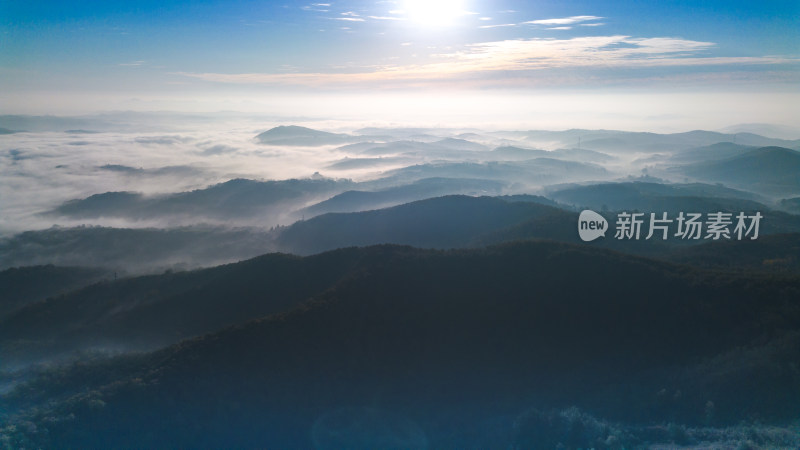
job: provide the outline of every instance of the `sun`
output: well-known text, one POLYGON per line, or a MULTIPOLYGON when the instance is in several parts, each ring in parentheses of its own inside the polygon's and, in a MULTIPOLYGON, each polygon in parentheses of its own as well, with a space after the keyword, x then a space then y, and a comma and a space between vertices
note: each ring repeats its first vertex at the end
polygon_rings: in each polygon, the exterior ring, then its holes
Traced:
POLYGON ((460 0, 406 0, 404 3, 404 10, 408 18, 414 22, 422 25, 436 27, 446 26, 454 24, 459 17, 465 14, 464 7, 464 1, 460 0))

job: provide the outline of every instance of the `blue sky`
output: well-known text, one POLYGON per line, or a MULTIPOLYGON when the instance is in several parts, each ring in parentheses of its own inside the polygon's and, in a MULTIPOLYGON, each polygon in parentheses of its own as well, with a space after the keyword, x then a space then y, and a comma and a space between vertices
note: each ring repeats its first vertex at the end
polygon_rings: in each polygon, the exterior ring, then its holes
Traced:
POLYGON ((437 0, 276 2, 264 1, 131 1, 41 2, 5 0, 0 4, 0 80, 7 109, 52 95, 68 103, 69 96, 158 98, 301 93, 401 93, 566 90, 599 93, 617 90, 645 90, 651 93, 705 91, 760 92, 765 90, 796 94, 800 83, 800 11, 799 1, 517 1, 437 0))

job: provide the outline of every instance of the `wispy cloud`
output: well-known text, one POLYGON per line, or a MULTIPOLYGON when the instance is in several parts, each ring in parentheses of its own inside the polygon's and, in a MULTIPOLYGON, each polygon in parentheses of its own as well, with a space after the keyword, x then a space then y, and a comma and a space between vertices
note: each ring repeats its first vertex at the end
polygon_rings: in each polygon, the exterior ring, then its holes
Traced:
POLYGON ((141 66, 145 64, 146 62, 142 60, 138 60, 140 61, 136 61, 125 63, 120 63, 117 65, 122 66, 141 66))
POLYGON ((519 25, 517 24, 509 23, 508 24, 504 24, 484 25, 480 26, 477 28, 486 29, 502 27, 514 27, 519 25))
POLYGON ((563 18, 556 18, 536 20, 524 22, 525 24, 548 25, 569 25, 596 20, 603 19, 603 17, 587 15, 583 15, 581 16, 574 16, 563 18))
POLYGON ((391 16, 367 16, 368 18, 376 20, 394 20, 398 21, 401 20, 405 20, 404 18, 391 16))
POLYGON ((715 47, 715 43, 665 37, 653 38, 639 38, 619 35, 582 37, 567 39, 518 39, 471 44, 458 51, 431 56, 435 62, 424 64, 396 66, 382 66, 354 73, 299 73, 290 74, 251 73, 233 74, 207 73, 177 73, 181 75, 214 82, 252 84, 287 84, 315 86, 354 85, 360 83, 382 83, 438 81, 480 76, 491 82, 492 73, 502 73, 505 78, 509 73, 568 68, 620 68, 724 66, 778 64, 797 61, 779 57, 731 57, 705 56, 701 53, 715 47))
POLYGON ((358 22, 365 22, 365 19, 358 17, 337 17, 331 19, 336 20, 345 21, 358 22))

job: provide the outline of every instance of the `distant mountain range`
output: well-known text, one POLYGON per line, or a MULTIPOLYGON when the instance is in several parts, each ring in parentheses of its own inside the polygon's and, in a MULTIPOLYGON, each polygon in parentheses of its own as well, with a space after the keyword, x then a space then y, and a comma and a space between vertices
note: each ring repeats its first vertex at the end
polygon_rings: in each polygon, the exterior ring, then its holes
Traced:
POLYGON ((230 220, 236 218, 260 218, 269 226, 280 222, 277 217, 291 213, 297 204, 334 195, 352 186, 352 182, 345 180, 319 179, 296 179, 277 181, 258 181, 242 179, 236 179, 194 191, 156 196, 145 196, 139 193, 123 192, 110 192, 94 195, 84 199, 69 201, 51 211, 51 215, 79 218, 122 217, 137 220, 164 218, 188 218, 200 223, 204 219, 230 220))
POLYGON ((696 178, 716 182, 721 182, 731 186, 749 189, 756 192, 785 196, 800 195, 800 151, 779 147, 763 147, 736 155, 729 158, 690 166, 686 169, 686 173, 696 178))
POLYGON ((631 210, 665 212, 730 210, 734 209, 750 211, 769 209, 758 201, 762 198, 750 193, 720 186, 700 183, 678 184, 667 184, 647 182, 616 182, 553 188, 547 195, 558 202, 582 208, 616 211, 631 210))
POLYGON ((729 142, 721 142, 710 145, 693 148, 675 153, 669 160, 682 163, 706 162, 711 161, 728 159, 746 153, 755 149, 757 147, 737 144, 729 142))
POLYGON ((446 248, 470 246, 483 235, 536 218, 554 216, 562 219, 562 227, 570 214, 552 206, 522 201, 507 201, 501 198, 454 196, 445 196, 411 203, 381 210, 344 214, 326 214, 304 221, 300 221, 281 231, 276 240, 277 249, 300 254, 311 254, 343 247, 372 245, 386 243, 402 244, 425 248, 446 248))
POLYGON ((288 126, 279 126, 266 131, 256 136, 256 138, 260 143, 270 145, 303 146, 339 145, 343 143, 359 140, 360 137, 343 134, 331 133, 293 125, 288 126))
POLYGON ((497 181, 475 179, 429 178, 416 181, 410 184, 381 189, 376 191, 347 191, 301 210, 310 217, 331 212, 354 212, 385 208, 415 201, 447 195, 460 194, 478 196, 496 195, 500 194, 506 185, 497 181))
MULTIPOLYGON (((225 133, 141 135, 155 121, 151 115, 115 113, 75 118, 0 116, 1 127, 30 131, 3 139, 14 142, 0 161, 11 169, 2 223, 89 224, 31 230, 0 238, 0 448, 138 448, 459 449, 800 448, 798 429, 800 330, 800 142, 746 133, 757 128, 665 134, 596 130, 536 131, 373 127, 344 134, 283 125, 255 135, 252 119, 220 112, 237 124, 225 133), (679 213, 699 213, 708 233, 713 212, 761 214, 758 239, 683 239, 676 235, 679 213), (607 221, 606 235, 590 242, 581 241, 578 219, 589 208, 607 221), (615 237, 620 211, 644 214, 640 239, 615 237), (128 154, 108 152, 119 141, 121 151, 170 152, 155 166, 136 168, 128 154), (247 179, 299 162, 296 173, 315 173, 309 178, 266 181, 247 179), (57 165, 60 177, 30 191, 8 189, 57 165), (30 198, 41 190, 62 201, 65 192, 96 187, 97 194, 67 202, 30 198), (651 214, 670 216, 665 237, 646 238, 651 214), (44 151, 62 143, 69 159, 55 162, 44 151), (196 186, 227 178, 226 182, 178 193, 165 186, 196 186), (42 152, 28 144, 44 131, 42 152), (104 155, 103 161, 77 159, 83 154, 104 155)), ((194 126, 210 118, 159 113, 154 117, 194 126)))
MULTIPOLYGON (((576 228, 578 209, 587 208, 603 213, 612 225, 616 219, 615 211, 667 212, 673 220, 679 212, 708 214, 713 212, 762 213, 760 235, 800 232, 800 216, 777 210, 757 201, 753 194, 709 184, 668 184, 644 182, 605 183, 559 187, 547 193, 548 198, 533 196, 490 197, 456 196, 434 197, 444 192, 466 192, 477 194, 504 188, 501 183, 484 180, 426 179, 410 185, 366 191, 349 191, 298 211, 296 215, 307 218, 291 225, 272 229, 243 227, 201 226, 164 229, 123 229, 104 227, 58 228, 26 232, 0 240, 0 269, 23 265, 50 264, 112 267, 121 272, 139 273, 176 268, 207 266, 241 259, 276 250, 302 254, 311 254, 343 247, 389 243, 438 248, 478 246, 522 239, 549 239, 564 242, 578 242, 576 228), (398 206, 377 210, 392 203, 398 206), (405 203, 416 198, 423 200, 405 203)), ((680 240, 623 241, 608 238, 590 244, 636 254, 658 255, 669 253, 672 247, 700 243, 680 240)), ((113 195, 101 197, 113 203, 113 195)))
POLYGON ((576 146, 580 140, 581 148, 603 151, 628 153, 633 152, 671 152, 711 145, 721 142, 734 142, 740 145, 763 147, 768 146, 780 146, 790 148, 798 148, 800 144, 800 139, 790 140, 770 138, 750 133, 725 134, 716 132, 697 130, 688 132, 669 134, 662 134, 643 132, 629 132, 609 130, 569 130, 565 131, 529 131, 524 133, 525 139, 535 144, 546 142, 557 142, 567 146, 576 146))

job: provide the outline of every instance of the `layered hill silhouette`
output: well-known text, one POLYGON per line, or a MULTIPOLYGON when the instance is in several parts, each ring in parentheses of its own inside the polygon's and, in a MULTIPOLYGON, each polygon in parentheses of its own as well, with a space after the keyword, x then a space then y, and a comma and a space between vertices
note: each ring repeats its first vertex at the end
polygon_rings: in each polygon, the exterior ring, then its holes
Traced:
POLYGON ((682 211, 709 212, 719 210, 767 210, 766 206, 759 202, 762 198, 751 193, 721 186, 700 183, 672 184, 645 182, 616 182, 614 183, 601 183, 575 186, 557 187, 548 192, 548 196, 561 203, 599 210, 635 210, 655 212, 677 212, 682 211))
POLYGON ((720 142, 714 144, 690 149, 678 152, 671 157, 672 161, 683 163, 693 163, 727 159, 744 154, 755 149, 756 147, 738 144, 730 142, 720 142))
POLYGON ((331 213, 298 222, 280 232, 276 239, 277 249, 300 254, 310 254, 350 246, 362 246, 386 243, 409 245, 425 248, 446 248, 472 246, 483 235, 535 219, 541 220, 548 225, 540 230, 542 238, 550 233, 563 234, 564 229, 574 234, 573 226, 565 227, 571 220, 573 214, 555 207, 530 201, 514 201, 510 199, 485 197, 445 196, 379 210, 356 213, 331 213))
POLYGON ((740 187, 758 192, 788 196, 800 193, 800 152, 782 147, 762 147, 724 160, 695 165, 687 169, 687 173, 696 178, 716 182, 722 182, 729 186, 740 187))
POLYGON ((358 137, 342 134, 325 132, 305 127, 292 125, 288 126, 279 126, 266 131, 256 136, 256 138, 261 144, 292 146, 308 146, 337 145, 358 140, 358 137))
MULTIPOLYGON (((2 398, 4 409, 14 412, 13 420, 36 425, 5 430, 10 439, 39 446, 94 447, 195 447, 356 448, 358 444, 386 448, 461 448, 477 442, 527 447, 554 439, 579 447, 611 448, 701 442, 681 428, 661 433, 644 425, 677 421, 692 426, 730 426, 754 417, 774 423, 795 419, 800 380, 792 371, 800 344, 799 279, 715 274, 581 246, 534 241, 479 250, 435 251, 389 246, 342 250, 294 262, 303 265, 323 256, 329 261, 308 270, 309 280, 327 276, 331 267, 348 266, 351 273, 301 306, 144 355, 69 367, 25 384, 2 398), (594 416, 629 425, 594 429, 593 421, 577 411, 566 422, 546 412, 573 405, 594 416), (568 434, 576 426, 582 433, 568 434)), ((230 276, 243 269, 252 276, 237 284, 223 284, 238 291, 213 290, 207 295, 222 304, 259 283, 256 274, 271 273, 260 266, 266 259, 226 268, 230 276)))
POLYGON ((671 152, 684 150, 716 144, 722 142, 736 142, 736 144, 760 147, 769 146, 778 146, 790 148, 796 148, 800 144, 800 140, 788 140, 771 138, 749 133, 729 134, 700 130, 679 133, 663 134, 644 132, 631 132, 611 130, 586 130, 577 129, 561 131, 529 131, 522 134, 527 141, 535 143, 544 142, 558 142, 568 145, 576 145, 580 139, 582 148, 614 153, 653 152, 671 152))
POLYGON ((253 257, 273 250, 272 234, 261 229, 197 225, 190 227, 133 229, 129 228, 95 227, 55 227, 43 230, 29 231, 5 238, 0 239, 0 269, 23 266, 46 265, 100 267, 120 272, 120 274, 161 272, 167 269, 183 269, 216 265, 253 257))
POLYGON ((527 185, 544 185, 557 182, 564 182, 580 180, 600 180, 609 178, 609 172, 599 165, 551 158, 540 157, 522 161, 454 162, 435 162, 414 165, 386 172, 387 177, 393 178, 402 184, 425 178, 468 178, 492 180, 527 185))
POLYGON ((498 181, 474 179, 430 178, 416 181, 407 185, 396 186, 373 191, 366 191, 354 190, 341 193, 326 200, 308 207, 302 210, 309 215, 318 215, 331 212, 354 212, 384 208, 440 196, 460 194, 465 195, 499 195, 506 185, 498 181))
MULTIPOLYGON (((3 356, 2 366, 34 362, 44 359, 63 356, 79 350, 108 349, 133 350, 152 349, 268 314, 285 310, 310 297, 319 294, 364 266, 359 253, 353 251, 302 259, 290 255, 270 254, 244 262, 191 272, 178 272, 101 282, 78 290, 22 306, 0 318, 0 352, 3 356)), ((23 289, 16 289, 17 297, 25 293, 23 289)), ((9 281, 4 283, 14 289, 9 281)))
POLYGON ((94 195, 84 199, 69 201, 49 212, 53 215, 75 218, 120 217, 136 220, 183 217, 200 221, 204 219, 229 220, 237 218, 261 218, 268 219, 272 216, 282 216, 292 211, 298 203, 331 196, 344 190, 354 184, 346 180, 336 180, 320 178, 259 181, 243 179, 236 179, 197 190, 157 196, 145 196, 139 193, 125 192, 110 192, 94 195))
MULTIPOLYGON (((578 209, 586 207, 603 213, 611 225, 617 220, 616 211, 636 211, 659 214, 666 211, 673 220, 678 212, 707 214, 713 212, 762 214, 759 235, 800 232, 800 216, 774 210, 747 198, 750 194, 718 186, 701 184, 670 185, 639 182, 564 187, 547 194, 563 203, 536 196, 476 197, 460 195, 430 198, 383 209, 350 213, 325 213, 329 211, 367 210, 417 197, 423 198, 440 192, 467 191, 473 194, 500 187, 496 182, 477 180, 431 179, 409 186, 360 192, 351 191, 300 211, 310 217, 288 226, 274 229, 203 226, 162 229, 127 229, 99 227, 56 228, 26 232, 0 240, 0 268, 46 264, 112 267, 121 272, 138 273, 207 266, 240 260, 277 250, 300 254, 311 254, 343 247, 391 243, 433 248, 445 248, 479 246, 523 239, 547 239, 565 242, 579 242, 576 229, 578 209)), ((603 246, 630 253, 656 256, 678 246, 703 243, 691 240, 616 240, 611 235, 587 245, 603 246)), ((673 222, 670 229, 675 234, 677 225, 673 222)))
POLYGON ((35 303, 50 297, 65 293, 76 289, 113 276, 113 274, 104 269, 76 267, 58 267, 51 265, 44 266, 31 266, 7 269, 0 272, 0 290, 3 294, 0 303, 0 320, 16 310, 30 303, 35 303))

